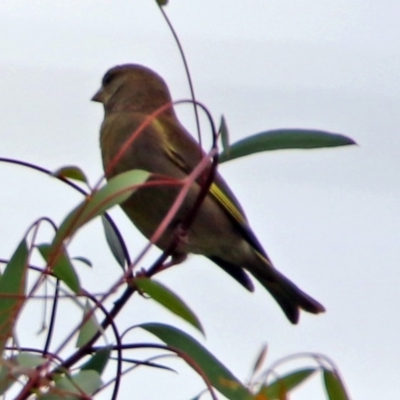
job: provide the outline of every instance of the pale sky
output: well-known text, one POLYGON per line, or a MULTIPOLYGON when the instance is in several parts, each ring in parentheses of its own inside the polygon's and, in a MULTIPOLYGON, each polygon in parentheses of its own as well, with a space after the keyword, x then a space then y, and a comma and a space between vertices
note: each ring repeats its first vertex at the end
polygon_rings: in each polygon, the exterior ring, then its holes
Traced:
MULTIPOLYGON (((400 141, 399 137, 400 115, 400 3, 393 1, 306 1, 300 0, 200 1, 172 0, 166 10, 185 48, 198 100, 206 104, 217 122, 224 113, 233 141, 267 129, 289 127, 322 129, 351 136, 360 146, 322 150, 263 153, 224 164, 220 170, 241 201, 252 227, 278 269, 326 306, 327 313, 317 316, 303 314, 298 326, 291 326, 270 296, 258 284, 256 293, 250 294, 206 259, 194 255, 184 264, 159 275, 158 279, 177 293, 196 311, 208 335, 205 339, 155 304, 134 297, 117 321, 125 327, 147 321, 171 323, 195 336, 243 381, 247 379, 255 358, 264 343, 269 343, 267 366, 283 356, 304 351, 323 353, 335 361, 353 399, 397 398, 400 362, 398 310, 400 306, 399 248, 400 238, 400 141)), ((73 164, 81 166, 94 184, 102 173, 97 135, 103 115, 100 105, 89 102, 108 67, 131 61, 149 66, 165 77, 175 100, 190 96, 182 63, 170 33, 153 1, 25 0, 1 0, 0 9, 1 157, 10 157, 35 163, 50 169, 73 164)), ((82 198, 50 178, 15 166, 1 164, 0 232, 1 258, 9 257, 32 222, 44 214, 59 222, 82 198)), ((142 368, 132 372, 123 384, 120 399, 131 399, 133 389, 138 399, 189 399, 201 391, 203 383, 190 369, 179 364, 180 375, 142 368)), ((92 259, 94 268, 79 267, 85 289, 106 290, 120 272, 106 248, 99 221, 87 227, 76 238, 69 252, 92 259)), ((112 211, 134 255, 147 243, 119 210, 112 211)), ((315 377, 292 395, 294 400, 325 399, 319 377, 315 377)), ((34 321, 25 315, 30 337, 20 336, 25 346, 40 328, 41 313, 34 321)), ((188 106, 177 109, 186 128, 194 128, 192 111, 188 106)), ((153 337, 137 332, 130 340, 157 341, 153 337)), ((309 365, 307 359, 287 366, 288 370, 309 365)), ((149 265, 159 252, 153 250, 143 266, 149 265)), ((51 238, 51 231, 43 229, 43 240, 51 238)))

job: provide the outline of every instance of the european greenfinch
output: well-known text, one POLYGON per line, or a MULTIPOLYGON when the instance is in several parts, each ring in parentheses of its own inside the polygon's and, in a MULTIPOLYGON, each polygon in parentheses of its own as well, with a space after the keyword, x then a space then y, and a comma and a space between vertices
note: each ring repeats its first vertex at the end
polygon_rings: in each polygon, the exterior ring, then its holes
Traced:
MULTIPOLYGON (((104 169, 107 179, 131 169, 145 170, 151 173, 150 180, 160 176, 181 180, 185 179, 201 161, 205 154, 194 139, 180 123, 175 113, 168 87, 161 77, 146 67, 134 64, 115 66, 105 74, 101 87, 91 100, 103 103, 105 115, 100 134, 101 149, 104 169), (147 118, 148 124, 121 154, 120 150, 147 118), (149 115, 158 111, 163 107, 163 111, 149 120, 149 115)), ((216 172, 213 182, 184 238, 178 242, 172 257, 183 258, 190 253, 205 255, 250 291, 254 290, 253 284, 246 271, 250 272, 270 293, 293 324, 298 322, 300 309, 316 314, 325 311, 323 306, 301 290, 275 268, 250 227, 241 206, 220 174, 216 172)), ((145 237, 150 238, 170 209, 181 189, 180 185, 158 184, 142 186, 120 206, 145 237)), ((161 249, 166 250, 176 237, 177 229, 193 210, 194 204, 200 193, 204 179, 200 176, 190 187, 183 203, 156 244, 161 249)))

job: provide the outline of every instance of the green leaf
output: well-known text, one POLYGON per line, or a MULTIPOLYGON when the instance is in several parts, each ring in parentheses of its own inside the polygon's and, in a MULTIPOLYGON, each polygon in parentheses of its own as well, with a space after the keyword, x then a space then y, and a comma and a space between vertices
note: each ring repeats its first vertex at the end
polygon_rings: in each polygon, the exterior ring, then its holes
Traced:
MULTIPOLYGON (((102 382, 99 375, 96 371, 90 370, 84 370, 86 371, 81 371, 77 374, 73 375, 71 378, 74 383, 82 390, 87 394, 91 394, 97 390, 101 386, 102 382)), ((72 389, 71 386, 71 382, 68 378, 68 381, 64 381, 59 387, 65 384, 65 389, 70 388, 72 389)), ((75 387, 74 390, 78 393, 77 389, 75 387)))
POLYGON ((58 177, 65 178, 83 182, 88 183, 87 177, 85 175, 82 170, 78 167, 74 166, 66 166, 59 169, 53 173, 53 175, 58 177))
POLYGON ((120 266, 124 269, 126 264, 125 255, 121 241, 122 239, 120 235, 116 231, 116 227, 112 225, 108 219, 104 215, 103 214, 101 218, 103 226, 107 243, 114 257, 120 266))
POLYGON ((0 395, 3 395, 17 380, 20 375, 21 374, 14 374, 13 375, 12 370, 14 370, 15 364, 15 357, 12 357, 5 360, 3 359, 0 360, 0 395))
POLYGON ((35 368, 47 362, 48 361, 45 357, 40 357, 39 355, 26 352, 20 352, 15 358, 17 362, 17 364, 23 367, 30 368, 35 368))
POLYGON ((72 260, 81 262, 82 263, 89 267, 92 267, 93 265, 91 261, 87 258, 82 256, 75 256, 77 257, 72 257, 72 260))
POLYGON ((192 400, 200 400, 203 396, 203 395, 207 393, 208 392, 203 390, 202 392, 193 398, 189 399, 192 400))
MULTIPOLYGON (((216 389, 230 400, 249 400, 254 398, 250 393, 230 371, 212 354, 193 338, 184 332, 168 325, 153 323, 138 325, 156 336, 170 347, 177 349, 184 353, 191 360, 197 365, 216 389)), ((193 366, 186 360, 189 366, 193 366)))
POLYGON ((146 278, 137 278, 135 281, 136 286, 142 291, 146 293, 154 300, 166 308, 174 314, 180 317, 196 328, 204 335, 204 331, 200 322, 197 317, 182 300, 174 293, 166 287, 157 281, 146 278))
POLYGON ((49 388, 49 392, 42 396, 40 396, 40 399, 49 400, 82 400, 82 392, 86 394, 87 398, 98 389, 99 389, 102 384, 99 374, 93 370, 84 370, 72 376, 61 375, 54 379, 55 383, 55 387, 51 386, 49 388))
POLYGON ((7 341, 12 334, 15 323, 19 312, 25 302, 26 280, 26 274, 28 258, 28 250, 25 237, 20 243, 8 263, 0 280, 0 352, 3 353, 4 347, 7 341))
POLYGON ((224 153, 225 153, 229 156, 230 145, 229 134, 228 128, 226 122, 225 118, 222 114, 218 132, 221 137, 222 146, 224 153))
POLYGON ((77 346, 78 348, 82 347, 92 339, 101 329, 100 325, 96 319, 95 315, 90 305, 88 300, 85 305, 83 316, 82 325, 81 329, 80 329, 77 341, 77 346))
MULTIPOLYGON (((146 360, 141 360, 123 357, 119 360, 126 364, 129 364, 137 366, 143 366, 160 369, 164 370, 178 374, 178 372, 172 368, 152 361, 146 360)), ((111 359, 116 360, 116 356, 111 359)))
POLYGON ((253 376, 259 372, 266 359, 268 350, 268 346, 266 343, 261 350, 255 362, 252 370, 252 374, 253 376))
POLYGON ((316 130, 294 129, 279 129, 277 130, 271 130, 256 134, 232 144, 229 149, 229 153, 224 151, 220 154, 219 161, 220 163, 259 152, 286 149, 310 149, 351 145, 357 144, 352 139, 343 135, 316 130))
POLYGON ((100 376, 102 374, 107 364, 110 357, 111 352, 111 348, 105 347, 101 349, 96 351, 92 357, 81 367, 81 370, 93 370, 97 372, 100 376))
POLYGON ((347 394, 343 383, 340 378, 338 374, 330 370, 324 369, 323 372, 324 381, 326 390, 329 400, 350 400, 350 398, 347 394))
POLYGON ((54 240, 54 246, 59 245, 61 241, 68 237, 70 237, 82 226, 96 217, 102 214, 110 208, 127 200, 137 188, 137 186, 145 182, 150 175, 148 172, 140 170, 131 170, 118 175, 108 181, 109 182, 96 192, 91 195, 70 213, 61 224, 54 240))
MULTIPOLYGON (((67 252, 65 248, 59 253, 55 263, 52 267, 52 272, 56 277, 62 281, 75 293, 80 293, 80 285, 79 278, 70 260, 67 252)), ((50 244, 41 244, 37 246, 37 247, 44 260, 49 264, 50 260, 52 248, 50 244)))
POLYGON ((282 393, 287 393, 296 387, 303 382, 313 374, 317 370, 314 368, 309 368, 296 371, 280 378, 275 381, 268 386, 264 386, 260 389, 259 393, 266 397, 269 400, 273 400, 281 398, 282 393))
POLYGON ((157 4, 161 6, 163 6, 167 5, 168 1, 169 0, 156 0, 157 4))
POLYGON ((35 368, 47 362, 48 360, 35 354, 30 353, 26 352, 21 352, 16 355, 0 361, 0 395, 3 395, 14 383, 18 381, 19 377, 24 376, 30 376, 30 374, 35 373, 35 368))

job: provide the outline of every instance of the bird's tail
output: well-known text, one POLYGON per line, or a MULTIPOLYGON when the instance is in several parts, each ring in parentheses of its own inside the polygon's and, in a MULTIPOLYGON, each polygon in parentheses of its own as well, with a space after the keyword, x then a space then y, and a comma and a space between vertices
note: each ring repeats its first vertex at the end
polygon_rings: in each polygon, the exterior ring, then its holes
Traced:
POLYGON ((308 295, 300 289, 292 282, 272 266, 269 260, 260 255, 260 257, 264 262, 263 268, 252 269, 251 272, 256 278, 270 293, 280 306, 289 320, 295 324, 298 322, 300 309, 315 314, 317 314, 325 311, 325 308, 317 301, 308 295), (264 265, 266 261, 268 265, 264 265))

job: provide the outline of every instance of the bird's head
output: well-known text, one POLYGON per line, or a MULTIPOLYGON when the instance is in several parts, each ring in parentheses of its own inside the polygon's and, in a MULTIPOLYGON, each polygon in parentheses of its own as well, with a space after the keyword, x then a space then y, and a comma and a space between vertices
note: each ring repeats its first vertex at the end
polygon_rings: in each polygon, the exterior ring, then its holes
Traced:
MULTIPOLYGON (((117 66, 112 68, 104 75, 101 88, 96 93, 90 100, 103 103, 106 112, 123 111, 136 111, 146 113, 150 113, 154 112, 164 105, 172 102, 168 87, 162 78, 149 68, 136 64, 126 64, 117 66)), ((171 104, 170 111, 173 112, 171 104)))

